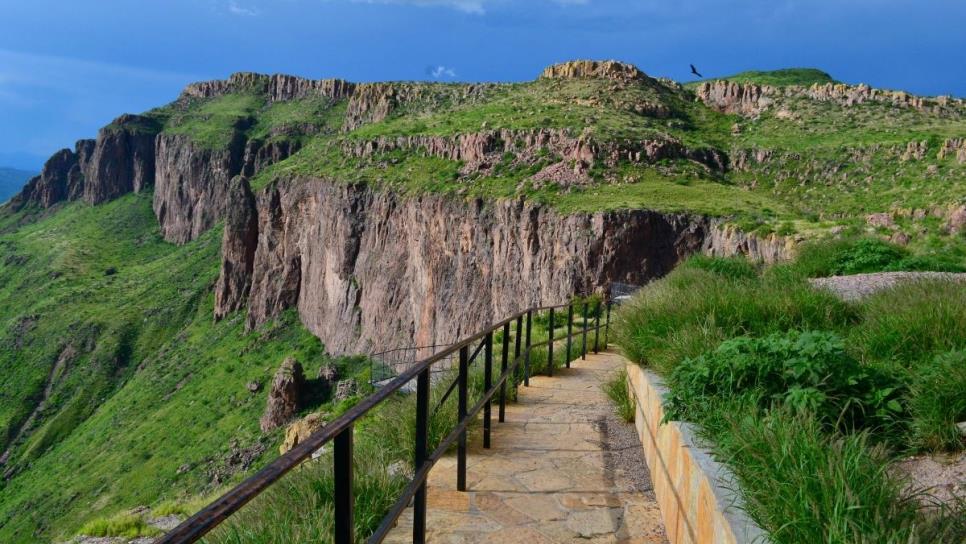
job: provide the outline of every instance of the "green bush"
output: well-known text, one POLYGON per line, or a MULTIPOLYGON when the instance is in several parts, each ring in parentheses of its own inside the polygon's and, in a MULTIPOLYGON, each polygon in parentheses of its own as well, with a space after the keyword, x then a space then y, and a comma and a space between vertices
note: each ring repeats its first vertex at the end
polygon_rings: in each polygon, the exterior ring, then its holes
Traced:
POLYGON ((917 446, 930 450, 957 450, 966 446, 966 442, 956 423, 966 421, 966 351, 957 351, 943 354, 936 357, 927 365, 920 369, 919 374, 912 386, 911 407, 914 417, 912 427, 913 438, 917 446))
POLYGON ((668 417, 675 419, 691 419, 695 408, 717 399, 751 394, 760 399, 764 407, 775 404, 787 406, 796 413, 812 413, 826 426, 848 429, 889 426, 904 410, 900 400, 901 388, 896 379, 870 367, 861 365, 846 353, 843 340, 837 334, 826 332, 793 332, 776 333, 763 338, 739 337, 725 341, 714 351, 696 358, 683 360, 669 376, 672 393, 668 406, 668 417))

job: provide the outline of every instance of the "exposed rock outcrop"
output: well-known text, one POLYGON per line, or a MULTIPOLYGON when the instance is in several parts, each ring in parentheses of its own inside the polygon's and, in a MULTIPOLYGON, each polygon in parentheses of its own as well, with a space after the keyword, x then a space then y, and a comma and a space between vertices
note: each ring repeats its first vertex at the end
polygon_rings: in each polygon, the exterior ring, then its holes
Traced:
POLYGON ((346 140, 343 145, 343 153, 349 156, 368 157, 377 153, 397 150, 418 151, 427 155, 466 163, 464 172, 472 172, 497 163, 507 151, 525 162, 539 155, 542 149, 566 161, 571 161, 588 168, 600 161, 612 166, 623 160, 635 163, 652 163, 665 159, 687 159, 696 161, 714 170, 721 171, 727 169, 728 157, 714 148, 689 149, 677 139, 669 138, 599 143, 585 136, 575 136, 570 131, 560 129, 509 130, 503 129, 451 136, 416 136, 382 137, 371 140, 346 140))
POLYGON ((181 93, 181 99, 202 98, 212 98, 235 92, 250 91, 266 93, 273 102, 316 97, 321 97, 337 100, 349 97, 354 92, 355 84, 339 79, 327 79, 315 80, 280 74, 268 75, 246 72, 233 73, 227 80, 214 80, 189 84, 181 93))
POLYGON ((721 80, 700 83, 696 91, 697 97, 710 107, 724 113, 733 113, 748 116, 757 116, 775 101, 770 96, 775 90, 774 88, 752 84, 745 84, 721 80))
POLYGON ((222 260, 221 271, 215 291, 215 304, 214 313, 215 319, 219 320, 229 313, 242 308, 251 286, 255 252, 258 239, 258 219, 254 196, 246 178, 240 176, 233 179, 228 194, 228 206, 222 244, 222 260))
POLYGON ((128 193, 138 192, 154 184, 155 170, 155 136, 162 129, 156 120, 145 116, 125 114, 100 131, 84 170, 85 183, 83 199, 90 204, 97 204, 109 201, 128 193))
POLYGON ((300 363, 289 356, 282 364, 275 375, 268 396, 266 409, 260 421, 260 427, 263 432, 269 432, 284 425, 294 417, 302 407, 302 396, 305 386, 305 379, 303 369, 300 363))
POLYGON ((162 134, 158 136, 156 147, 156 187, 154 195, 154 210, 160 224, 162 234, 166 240, 176 243, 185 243, 196 238, 223 217, 228 205, 228 190, 231 179, 242 171, 245 141, 241 133, 237 132, 227 149, 210 149, 195 142, 187 136, 174 134, 162 134))
MULTIPOLYGON (((750 83, 739 83, 726 80, 702 82, 696 89, 696 97, 712 108, 725 113, 735 113, 754 118, 777 102, 781 98, 801 97, 824 102, 833 102, 843 107, 850 107, 867 102, 878 102, 890 104, 894 106, 936 113, 963 108, 966 102, 948 97, 920 97, 900 91, 892 91, 872 88, 864 84, 852 85, 837 83, 816 84, 806 87, 793 85, 780 87, 750 83)), ((794 112, 787 112, 784 116, 788 117, 794 112)))
POLYGON ((941 160, 950 157, 955 157, 958 163, 962 164, 966 162, 966 138, 951 138, 945 140, 939 150, 937 156, 937 158, 941 160))
POLYGON ((137 115, 123 115, 101 130, 96 140, 81 140, 76 143, 75 150, 63 149, 54 154, 45 165, 41 175, 28 182, 24 189, 12 202, 13 209, 18 210, 29 204, 35 204, 42 208, 48 208, 57 203, 82 199, 91 204, 100 204, 131 192, 138 192, 154 184, 155 160, 154 139, 160 128, 155 119, 137 115))
POLYGON ((605 78, 618 81, 641 80, 651 79, 634 65, 611 60, 605 61, 583 60, 577 60, 557 64, 547 67, 539 77, 547 79, 605 78))
POLYGON ((706 236, 701 247, 703 253, 713 256, 724 257, 743 255, 755 261, 770 263, 787 260, 793 257, 796 249, 796 241, 792 238, 778 235, 773 233, 763 237, 743 232, 735 226, 719 220, 711 220, 706 232, 706 236))
POLYGON ((281 139, 265 141, 257 140, 250 140, 246 143, 243 158, 242 173, 247 176, 253 176, 264 168, 287 158, 298 151, 301 147, 300 140, 294 139, 281 139))
POLYGON ((966 232, 966 204, 950 211, 949 215, 944 227, 947 232, 952 233, 959 233, 966 232))
POLYGON ((284 454, 294 448, 307 439, 313 434, 323 428, 326 422, 326 414, 318 413, 312 413, 305 417, 294 422, 286 429, 285 436, 282 443, 279 447, 279 454, 284 454))
POLYGON ((19 195, 15 196, 11 201, 11 205, 14 210, 19 210, 31 204, 44 208, 48 208, 60 202, 68 200, 71 193, 77 194, 83 188, 83 177, 76 177, 79 171, 77 154, 68 149, 62 149, 49 158, 44 165, 40 175, 29 180, 19 195))

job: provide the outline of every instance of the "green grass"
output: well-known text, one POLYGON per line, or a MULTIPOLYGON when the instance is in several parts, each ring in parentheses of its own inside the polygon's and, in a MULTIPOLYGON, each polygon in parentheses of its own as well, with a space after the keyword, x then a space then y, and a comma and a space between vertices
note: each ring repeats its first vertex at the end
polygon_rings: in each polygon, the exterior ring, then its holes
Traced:
POLYGON ((633 422, 635 415, 635 408, 629 394, 627 380, 627 371, 622 369, 602 386, 609 399, 612 401, 617 415, 627 422, 633 422))
POLYGON ((815 84, 835 83, 836 81, 826 72, 813 68, 788 68, 769 71, 747 71, 732 75, 713 79, 722 79, 739 83, 753 83, 761 85, 782 86, 796 85, 801 86, 809 86, 815 84))
POLYGON ((160 535, 161 531, 148 525, 142 515, 130 514, 120 514, 107 518, 98 519, 84 524, 79 531, 80 535, 99 537, 122 537, 128 539, 134 539, 140 537, 150 537, 160 535))
POLYGON ((265 106, 265 97, 255 94, 242 93, 238 94, 230 94, 210 99, 200 100, 185 109, 173 109, 164 129, 165 133, 186 135, 203 147, 214 149, 223 149, 229 146, 237 133, 242 132, 252 125, 256 113, 265 106))
MULTIPOLYGON (((327 360, 320 342, 300 326, 293 312, 259 330, 245 332, 241 314, 214 324, 210 289, 218 274, 220 235, 217 229, 182 247, 162 242, 151 208, 151 194, 131 195, 96 208, 74 203, 50 217, 0 237, 8 255, 24 257, 28 265, 0 264, 0 310, 6 318, 0 331, 1 421, 5 448, 44 392, 49 374, 65 351, 74 353, 54 373, 51 394, 33 430, 13 444, 7 467, 15 475, 0 485, 0 541, 29 542, 73 534, 85 520, 165 500, 180 501, 236 480, 273 454, 277 435, 263 436, 257 426, 267 391, 252 396, 244 385, 251 380, 268 383, 278 364, 289 354, 302 361, 311 376, 327 360), (231 461, 233 451, 254 451, 254 464, 248 468, 231 461), (118 270, 113 276, 104 273, 111 266, 118 270)), ((342 368, 344 376, 355 370, 342 368)))
POLYGON ((951 521, 932 524, 920 516, 913 501, 899 499, 902 482, 888 471, 887 454, 882 448, 871 445, 866 435, 854 434, 839 436, 827 434, 814 419, 780 410, 764 413, 739 400, 706 406, 707 416, 702 421, 704 435, 714 441, 718 455, 730 465, 740 483, 746 510, 769 534, 770 541, 777 543, 808 543, 812 542, 859 543, 954 542, 956 527, 943 527, 951 521))
MULTIPOLYGON (((862 239, 805 249, 798 261, 761 270, 729 260, 695 258, 665 278, 648 285, 616 313, 615 339, 629 357, 664 374, 672 391, 671 414, 698 423, 718 455, 734 469, 751 515, 778 542, 914 542, 957 541, 965 534, 957 511, 921 513, 911 501, 901 496, 902 481, 887 471, 888 461, 909 453, 962 449, 965 445, 954 424, 966 415, 962 353, 966 346, 966 289, 949 281, 911 282, 874 295, 856 303, 845 303, 807 285, 806 278, 863 255, 882 256, 862 239)), ((861 271, 892 268, 905 254, 862 261, 861 271)))

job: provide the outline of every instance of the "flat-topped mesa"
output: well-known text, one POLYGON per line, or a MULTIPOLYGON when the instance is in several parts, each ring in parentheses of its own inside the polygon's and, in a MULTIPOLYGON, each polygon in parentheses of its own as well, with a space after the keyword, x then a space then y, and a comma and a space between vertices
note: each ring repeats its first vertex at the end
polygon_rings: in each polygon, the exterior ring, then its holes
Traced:
POLYGON ((644 80, 651 78, 635 66, 631 64, 610 60, 604 61, 582 60, 575 60, 549 66, 540 74, 540 79, 565 79, 598 78, 619 81, 644 80))
POLYGON ((272 102, 317 97, 322 97, 337 100, 349 97, 353 94, 356 84, 340 79, 325 79, 315 80, 282 74, 269 75, 247 72, 233 73, 227 80, 213 80, 189 84, 181 93, 180 99, 191 98, 211 98, 237 92, 255 92, 267 94, 272 102))

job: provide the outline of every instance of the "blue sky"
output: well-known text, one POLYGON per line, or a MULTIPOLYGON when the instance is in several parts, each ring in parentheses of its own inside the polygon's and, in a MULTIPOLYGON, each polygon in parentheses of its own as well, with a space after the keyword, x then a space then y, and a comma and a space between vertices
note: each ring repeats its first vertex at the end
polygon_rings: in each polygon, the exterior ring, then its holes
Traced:
POLYGON ((224 77, 235 71, 283 72, 310 77, 341 77, 356 81, 432 79, 470 81, 515 81, 533 79, 546 64, 574 58, 613 58, 633 62, 649 74, 688 81, 688 64, 694 62, 706 76, 720 76, 744 70, 802 66, 821 67, 840 80, 927 94, 966 95, 966 64, 961 59, 966 48, 966 3, 961 0, 634 0, 95 0, 0 0, 0 165, 38 168, 50 153, 88 136, 122 112, 138 112, 173 100, 186 82, 224 77))

